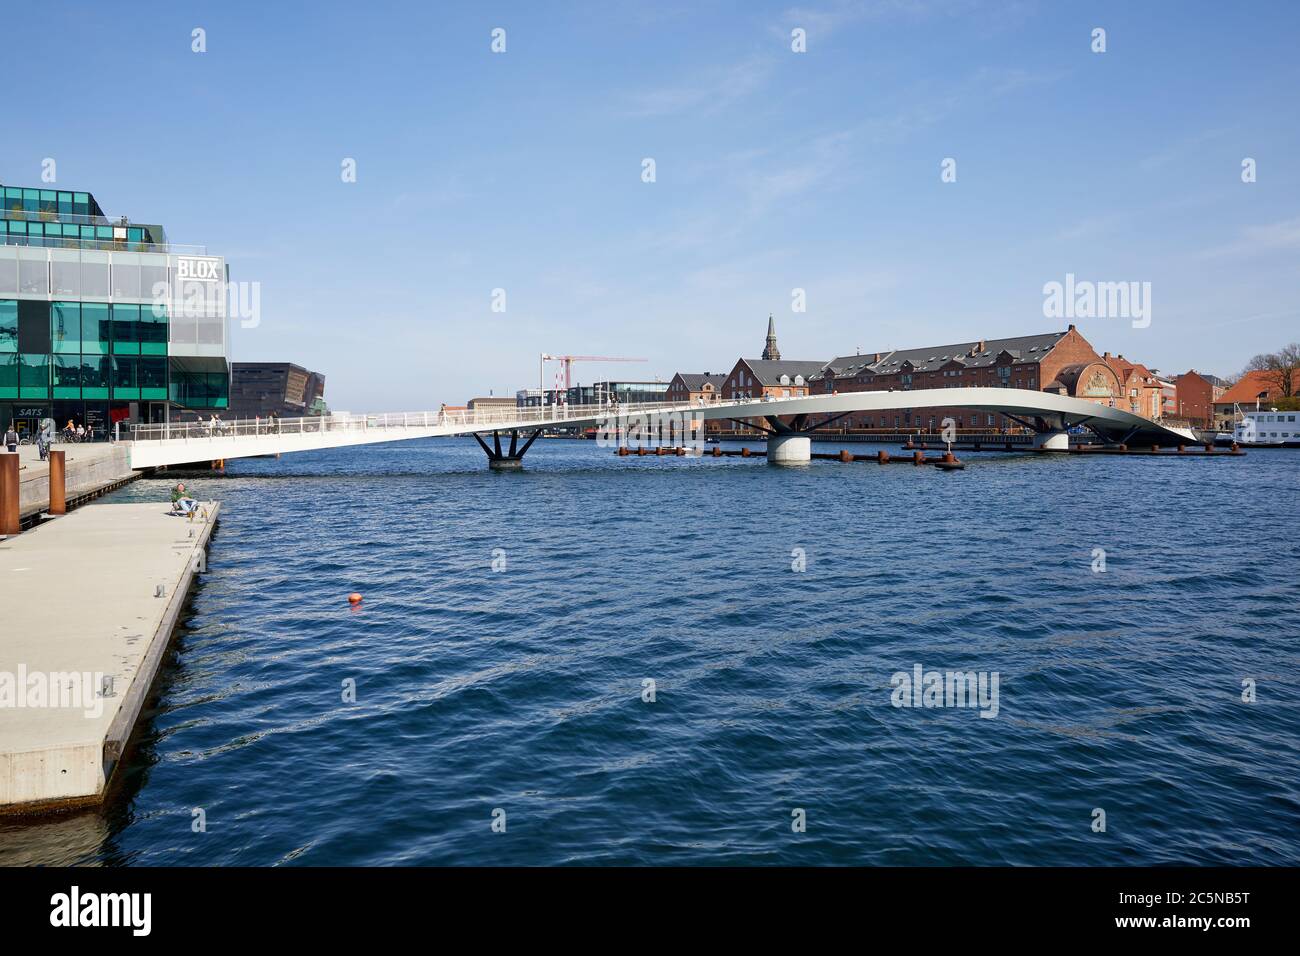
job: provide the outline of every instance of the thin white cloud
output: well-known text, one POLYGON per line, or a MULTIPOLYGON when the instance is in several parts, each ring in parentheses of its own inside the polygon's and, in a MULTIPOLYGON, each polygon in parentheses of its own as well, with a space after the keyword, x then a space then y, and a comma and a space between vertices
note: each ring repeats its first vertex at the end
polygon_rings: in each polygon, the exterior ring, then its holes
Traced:
POLYGON ((1156 169, 1182 159, 1191 153, 1199 152, 1202 146, 1226 134, 1229 130, 1220 128, 1206 130, 1201 132, 1159 152, 1145 157, 1138 162, 1141 169, 1148 170, 1156 169))
POLYGON ((646 117, 665 116, 694 111, 712 113, 756 92, 763 87, 771 73, 773 64, 770 58, 752 57, 726 66, 704 70, 687 81, 668 84, 627 95, 623 112, 630 117, 646 117))
POLYGON ((1231 257, 1248 257, 1283 250, 1300 249, 1300 217, 1270 223, 1243 227, 1234 241, 1205 251, 1200 256, 1204 259, 1231 257))

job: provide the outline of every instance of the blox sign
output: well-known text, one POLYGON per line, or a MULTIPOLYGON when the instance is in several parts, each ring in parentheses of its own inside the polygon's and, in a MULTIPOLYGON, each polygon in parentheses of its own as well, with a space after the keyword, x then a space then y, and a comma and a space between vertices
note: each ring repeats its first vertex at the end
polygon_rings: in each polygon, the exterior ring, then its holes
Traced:
POLYGON ((221 269, 221 259, 213 257, 177 257, 177 280, 186 281, 192 280, 210 282, 217 282, 222 280, 221 269))

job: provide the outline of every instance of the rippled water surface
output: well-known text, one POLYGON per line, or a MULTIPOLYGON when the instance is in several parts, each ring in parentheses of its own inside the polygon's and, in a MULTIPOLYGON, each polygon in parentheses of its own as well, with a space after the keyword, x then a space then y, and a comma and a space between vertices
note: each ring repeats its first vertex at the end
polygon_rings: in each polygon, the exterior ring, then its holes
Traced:
MULTIPOLYGON (((215 865, 609 863, 975 864, 1300 863, 1299 451, 1262 451, 1219 461, 972 455, 966 472, 830 462, 780 469, 752 459, 620 459, 588 442, 538 441, 520 474, 492 474, 470 440, 434 440, 234 462, 225 476, 195 476, 191 487, 224 503, 209 562, 111 805, 35 824, 0 823, 0 862, 215 865), (999 673, 999 712, 892 707, 891 675, 914 667, 999 673), (193 808, 206 812, 207 833, 192 832, 193 808), (1094 807, 1106 810, 1106 832, 1092 832, 1094 807), (1256 680, 1257 702, 1241 701, 1245 678, 1256 680), (794 809, 806 810, 807 832, 792 832, 794 809), (1106 572, 1093 572, 1094 548, 1106 549, 1106 572), (505 811, 506 833, 491 831, 494 809, 505 811), (356 703, 341 700, 346 680, 356 681, 356 703), (347 607, 349 591, 365 594, 362 610, 347 607)), ((142 479, 110 500, 164 500, 169 482, 142 479)))

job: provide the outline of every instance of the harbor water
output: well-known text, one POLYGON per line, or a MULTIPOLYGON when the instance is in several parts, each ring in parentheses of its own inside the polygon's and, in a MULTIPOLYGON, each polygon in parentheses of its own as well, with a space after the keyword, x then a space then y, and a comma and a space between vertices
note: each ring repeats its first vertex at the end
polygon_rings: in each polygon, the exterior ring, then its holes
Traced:
MULTIPOLYGON (((774 468, 759 458, 620 458, 591 442, 538 440, 518 473, 491 473, 471 439, 440 439, 231 462, 225 473, 185 476, 196 496, 223 502, 207 565, 110 801, 104 808, 33 820, 0 819, 0 864, 186 865, 353 864, 1300 864, 1300 584, 1300 451, 1255 451, 1243 458, 1204 460, 965 453, 966 471, 824 461, 774 468), (896 687, 918 669, 979 675, 997 696, 965 706, 929 706, 896 687)), ((106 501, 166 501, 176 474, 135 482, 106 501)), ((78 592, 71 580, 64 595, 24 595, 57 607, 78 592)))

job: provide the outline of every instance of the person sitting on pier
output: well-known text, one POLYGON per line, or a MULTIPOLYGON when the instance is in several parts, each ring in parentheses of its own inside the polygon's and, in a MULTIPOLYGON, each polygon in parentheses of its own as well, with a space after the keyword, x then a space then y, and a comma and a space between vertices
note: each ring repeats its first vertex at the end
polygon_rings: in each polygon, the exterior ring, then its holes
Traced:
POLYGON ((178 483, 173 490, 171 497, 173 514, 187 515, 196 511, 199 507, 198 501, 189 496, 183 483, 178 483))

